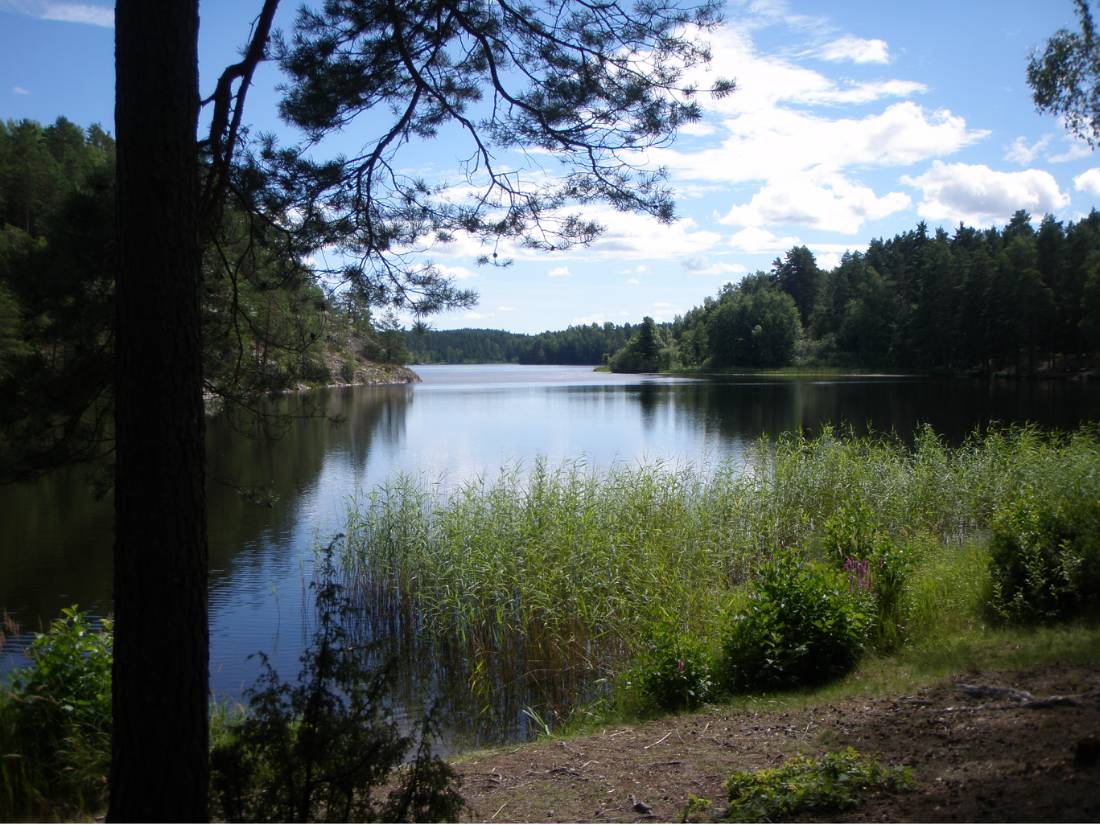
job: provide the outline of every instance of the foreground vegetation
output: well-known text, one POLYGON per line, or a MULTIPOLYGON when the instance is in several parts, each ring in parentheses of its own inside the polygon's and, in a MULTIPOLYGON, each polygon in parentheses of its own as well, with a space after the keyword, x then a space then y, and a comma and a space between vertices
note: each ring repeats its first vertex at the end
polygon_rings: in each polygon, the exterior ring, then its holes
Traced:
POLYGON ((580 464, 536 465, 525 478, 517 467, 447 492, 406 478, 359 501, 343 551, 354 595, 365 609, 462 645, 471 685, 504 683, 518 678, 529 659, 553 673, 570 673, 589 688, 607 678, 614 687, 603 700, 640 706, 686 707, 731 691, 757 690, 828 681, 849 669, 867 652, 897 650, 979 621, 1019 625, 1091 614, 1100 588, 1100 435, 1090 427, 1068 435, 1048 435, 1027 428, 976 433, 959 447, 950 447, 927 428, 910 446, 890 437, 790 436, 773 445, 760 440, 742 466, 616 466, 597 473, 580 464))
MULTIPOLYGON (((1065 435, 1025 428, 979 431, 955 448, 926 428, 911 445, 887 436, 856 437, 834 433, 759 442, 742 463, 703 468, 657 464, 592 470, 579 463, 508 470, 492 481, 478 480, 449 491, 403 478, 359 501, 346 534, 321 560, 316 631, 297 683, 285 683, 269 670, 248 695, 248 709, 214 713, 212 798, 226 819, 312 820, 334 812, 363 817, 453 817, 460 803, 449 768, 431 757, 429 721, 411 767, 392 773, 414 745, 387 720, 387 675, 356 635, 363 628, 418 637, 459 654, 435 665, 445 677, 471 687, 487 713, 519 712, 496 704, 497 685, 534 678, 559 682, 573 708, 551 718, 547 708, 525 708, 540 731, 573 729, 725 699, 776 706, 853 693, 891 693, 968 668, 1018 668, 1050 661, 1095 663, 1100 656, 1100 633, 1094 625, 1100 598, 1100 431, 1089 426, 1065 435)), ((30 667, 17 672, 0 698, 0 819, 87 816, 104 806, 110 725, 110 626, 97 628, 73 608, 33 644, 30 667)), ((843 752, 820 763, 801 760, 773 773, 731 779, 729 804, 746 806, 737 816, 758 817, 757 804, 848 805, 857 790, 895 775, 843 752)))
MULTIPOLYGON (((210 709, 210 795, 216 820, 253 822, 456 821, 463 805, 454 771, 433 753, 437 725, 431 714, 424 718, 418 738, 401 731, 390 716, 390 668, 372 661, 371 650, 350 638, 350 607, 335 576, 330 549, 322 553, 313 585, 316 609, 313 638, 300 658, 302 668, 295 682, 283 681, 261 653, 262 674, 245 694, 247 706, 215 705, 210 709)), ((31 664, 14 672, 7 689, 0 694, 0 820, 50 821, 97 817, 106 808, 110 765, 112 626, 108 619, 95 628, 87 615, 72 607, 35 641, 27 652, 31 664)))

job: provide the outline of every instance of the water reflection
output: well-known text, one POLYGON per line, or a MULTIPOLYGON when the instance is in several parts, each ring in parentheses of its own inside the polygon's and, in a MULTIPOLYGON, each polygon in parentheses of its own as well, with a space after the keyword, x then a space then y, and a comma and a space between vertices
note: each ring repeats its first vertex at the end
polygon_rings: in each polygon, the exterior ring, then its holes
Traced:
MULTIPOLYGON (((664 460, 702 462, 741 457, 752 440, 800 429, 812 435, 828 425, 896 433, 907 440, 925 422, 956 444, 976 426, 995 420, 1067 428, 1100 416, 1100 387, 1095 383, 951 381, 902 379, 814 380, 743 379, 685 380, 596 374, 582 367, 420 367, 425 384, 409 387, 348 388, 280 399, 274 408, 295 418, 276 442, 244 438, 223 415, 210 418, 208 430, 211 584, 212 684, 216 692, 237 694, 258 670, 247 655, 264 649, 283 676, 293 676, 308 627, 313 551, 343 529, 349 498, 402 472, 451 485, 476 475, 494 475, 501 466, 544 456, 552 463, 580 457, 603 468, 615 461, 664 460)), ((103 613, 110 609, 111 501, 93 499, 82 473, 75 471, 0 490, 0 605, 33 631, 73 602, 103 613)), ((426 695, 441 694, 457 731, 476 740, 489 735, 470 698, 471 671, 460 651, 429 647, 418 635, 414 617, 374 617, 368 635, 382 635, 407 664, 398 675, 402 702, 411 705, 426 695)), ((509 674, 502 670, 483 675, 489 685, 503 686, 481 698, 497 719, 511 719, 513 734, 530 722, 520 711, 528 704, 552 707, 591 674, 564 673, 534 684, 509 685, 509 674)), ((535 652, 500 648, 498 661, 520 673, 543 668, 535 652)), ((18 644, 0 654, 0 668, 11 667, 18 644)))

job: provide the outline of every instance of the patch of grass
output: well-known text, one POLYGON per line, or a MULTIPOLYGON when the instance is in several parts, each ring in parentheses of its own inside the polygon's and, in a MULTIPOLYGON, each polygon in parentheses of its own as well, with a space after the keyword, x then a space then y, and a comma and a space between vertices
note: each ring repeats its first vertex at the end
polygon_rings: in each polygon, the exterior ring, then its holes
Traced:
POLYGON ((372 626, 397 628, 448 644, 468 671, 457 675, 477 696, 488 695, 493 685, 514 684, 536 670, 592 686, 609 683, 652 648, 653 628, 667 625, 717 654, 730 605, 754 588, 758 571, 778 554, 796 551, 832 567, 842 576, 835 587, 864 592, 876 621, 872 641, 878 649, 939 651, 954 662, 960 641, 984 638, 990 587, 988 542, 997 514, 1024 489, 1059 490, 1064 467, 1100 467, 1100 430, 1090 426, 1070 434, 1051 434, 1027 427, 976 432, 960 446, 950 447, 930 429, 919 431, 912 445, 888 436, 855 437, 827 430, 814 439, 792 434, 773 443, 761 438, 742 462, 703 467, 660 463, 592 469, 581 462, 506 468, 495 479, 479 479, 450 490, 404 477, 359 499, 350 516, 341 559, 352 596, 372 626))
POLYGON ((867 796, 876 792, 898 792, 914 784, 910 769, 884 766, 871 757, 849 748, 814 758, 797 755, 790 758, 777 768, 732 773, 726 783, 730 807, 727 819, 740 822, 783 821, 799 815, 836 813, 852 809, 867 796))
POLYGON ((1016 671, 1056 664, 1095 666, 1100 659, 1100 627, 1094 623, 1073 623, 1064 625, 1029 628, 979 627, 953 635, 943 635, 904 647, 892 653, 868 656, 847 676, 825 686, 735 697, 732 701, 739 708, 774 711, 811 707, 855 696, 883 696, 905 694, 954 676, 976 671, 1016 671))

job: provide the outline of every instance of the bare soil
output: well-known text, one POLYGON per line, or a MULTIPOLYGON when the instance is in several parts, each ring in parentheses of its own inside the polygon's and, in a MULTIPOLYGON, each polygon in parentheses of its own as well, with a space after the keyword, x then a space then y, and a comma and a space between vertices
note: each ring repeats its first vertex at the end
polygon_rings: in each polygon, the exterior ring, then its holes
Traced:
POLYGON ((849 699, 790 710, 764 711, 723 707, 604 730, 583 738, 551 740, 474 755, 458 762, 469 820, 487 822, 680 822, 689 793, 714 802, 704 816, 718 820, 727 812, 723 780, 734 770, 774 767, 794 753, 813 755, 849 746, 889 764, 910 766, 916 785, 905 793, 873 795, 858 808, 835 815, 838 821, 1021 821, 1100 822, 1100 746, 1100 668, 1056 666, 1022 672, 967 673, 906 696, 849 699), (1026 705, 1011 697, 974 696, 958 688, 959 683, 1026 689, 1037 698, 1073 696, 1066 704, 1026 705))

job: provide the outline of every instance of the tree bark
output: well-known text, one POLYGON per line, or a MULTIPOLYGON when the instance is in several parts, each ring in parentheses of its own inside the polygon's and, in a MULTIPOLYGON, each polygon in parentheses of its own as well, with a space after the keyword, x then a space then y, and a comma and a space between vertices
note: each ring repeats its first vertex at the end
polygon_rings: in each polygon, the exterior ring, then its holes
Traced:
POLYGON ((208 700, 207 554, 204 479, 204 432, 200 330, 201 259, 198 238, 198 170, 195 144, 199 101, 197 64, 198 0, 119 0, 116 9, 116 91, 118 272, 116 294, 116 448, 114 588, 115 630, 113 685, 113 731, 109 818, 113 821, 201 821, 207 818, 208 746, 207 712, 208 700))

